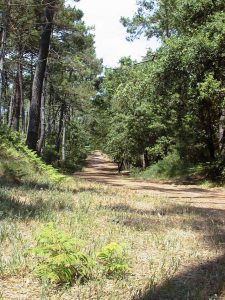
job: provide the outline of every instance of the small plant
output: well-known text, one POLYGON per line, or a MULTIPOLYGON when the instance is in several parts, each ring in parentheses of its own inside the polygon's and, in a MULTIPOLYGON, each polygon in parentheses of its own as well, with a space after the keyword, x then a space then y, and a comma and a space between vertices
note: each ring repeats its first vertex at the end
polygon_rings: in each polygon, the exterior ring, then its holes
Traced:
POLYGON ((100 252, 97 253, 97 256, 100 262, 104 267, 107 276, 114 277, 114 276, 119 277, 123 276, 123 275, 129 271, 128 259, 127 255, 123 246, 117 243, 113 242, 109 244, 108 244, 102 248, 100 252))
POLYGON ((78 279, 83 280, 91 275, 90 274, 92 265, 91 260, 89 257, 79 250, 79 248, 81 241, 70 237, 70 236, 63 232, 56 229, 53 223, 49 223, 43 228, 41 232, 36 238, 37 246, 32 249, 32 252, 35 253, 38 258, 38 264, 36 268, 36 272, 39 277, 46 281, 47 279, 53 283, 57 283, 61 284, 65 283, 70 284, 78 279))

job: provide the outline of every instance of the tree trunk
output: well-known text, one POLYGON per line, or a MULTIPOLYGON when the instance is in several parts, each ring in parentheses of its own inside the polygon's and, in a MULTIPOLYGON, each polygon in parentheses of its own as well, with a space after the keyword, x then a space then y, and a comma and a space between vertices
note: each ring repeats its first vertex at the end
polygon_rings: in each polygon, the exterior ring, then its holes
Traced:
POLYGON ((48 134, 51 134, 52 132, 52 105, 54 101, 53 98, 53 94, 54 92, 52 84, 49 81, 49 92, 48 103, 47 108, 48 106, 47 115, 47 123, 46 130, 48 134))
POLYGON ((8 119, 8 127, 11 127, 12 123, 12 117, 13 103, 14 95, 13 92, 10 98, 9 108, 8 111, 9 111, 8 116, 9 114, 8 119))
MULTIPOLYGON (((26 132, 25 121, 25 114, 24 101, 23 84, 23 71, 21 63, 19 63, 18 68, 19 85, 20 95, 20 111, 21 123, 22 135, 24 136, 26 132)), ((20 52, 20 62, 22 59, 22 55, 20 52)))
POLYGON ((9 104, 8 106, 9 100, 8 102, 10 93, 9 91, 9 87, 8 76, 7 72, 5 72, 4 77, 5 84, 4 93, 4 98, 8 103, 4 105, 4 110, 6 110, 6 113, 4 115, 3 122, 4 124, 8 124, 9 116, 9 104), (7 110, 6 108, 7 106, 7 110))
POLYGON ((61 136, 61 134, 63 127, 63 123, 65 108, 65 103, 62 103, 60 111, 60 115, 59 122, 58 132, 56 140, 56 149, 57 153, 60 153, 61 136))
POLYGON ((146 168, 146 162, 145 157, 145 153, 143 153, 142 156, 142 169, 145 170, 146 168))
POLYGON ((43 83, 45 75, 46 68, 49 51, 51 37, 52 27, 52 23, 54 15, 54 8, 55 0, 45 0, 46 5, 45 10, 45 22, 40 41, 38 60, 33 81, 32 92, 31 106, 30 107, 29 124, 27 138, 27 144, 29 148, 35 151, 37 145, 38 137, 40 122, 40 116, 41 100, 43 87, 43 83))
POLYGON ((122 158, 123 159, 119 162, 118 163, 118 173, 122 173, 121 172, 123 168, 124 163, 124 159, 122 158))
POLYGON ((225 116, 225 109, 222 109, 221 118, 220 116, 219 132, 219 144, 220 152, 222 153, 224 152, 225 136, 225 130, 224 126, 225 116))
POLYGON ((46 84, 47 79, 45 78, 41 101, 41 131, 39 140, 38 145, 37 151, 40 156, 41 153, 43 148, 45 137, 45 104, 46 90, 47 82, 46 84))
MULTIPOLYGON (((14 130, 19 131, 19 126, 21 107, 21 94, 19 78, 19 71, 18 69, 17 72, 15 80, 14 93, 14 95, 12 107, 12 115, 10 127, 12 127, 14 130)), ((19 65, 18 68, 19 69, 19 65)))
POLYGON ((213 161, 215 160, 215 147, 212 137, 209 137, 207 140, 207 144, 210 157, 210 160, 213 161))
MULTIPOLYGON (((2 20, 0 30, 0 39, 1 43, 0 58, 0 120, 1 122, 2 114, 2 93, 3 87, 4 69, 4 64, 5 52, 6 34, 6 13, 4 13, 2 17, 2 20)), ((8 1, 8 4, 10 4, 10 1, 8 1)))
POLYGON ((64 163, 66 159, 65 151, 66 137, 66 132, 65 119, 63 119, 63 130, 62 145, 62 162, 64 163))

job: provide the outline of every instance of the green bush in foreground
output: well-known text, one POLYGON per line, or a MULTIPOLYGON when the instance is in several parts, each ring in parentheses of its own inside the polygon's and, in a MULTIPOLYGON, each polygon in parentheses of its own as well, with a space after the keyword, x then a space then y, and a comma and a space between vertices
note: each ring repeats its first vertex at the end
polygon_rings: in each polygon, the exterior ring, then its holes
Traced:
POLYGON ((123 246, 116 243, 111 243, 103 247, 97 254, 98 261, 97 262, 89 256, 85 254, 80 249, 82 242, 71 237, 65 233, 56 229, 53 223, 48 223, 36 238, 37 245, 31 251, 36 255, 38 259, 37 267, 35 269, 37 275, 44 280, 60 284, 71 284, 77 280, 83 281, 84 280, 90 278, 94 270, 92 269, 99 263, 101 264, 103 275, 114 277, 120 277, 126 273, 129 269, 127 256, 126 255, 123 246))
POLYGON ((92 263, 89 257, 79 250, 80 245, 80 241, 71 237, 65 233, 56 229, 52 223, 49 223, 43 228, 41 232, 36 238, 37 246, 31 250, 36 254, 38 258, 38 264, 36 270, 37 275, 43 279, 48 280, 55 283, 71 283, 78 279, 82 280, 89 277, 91 272, 92 263))
POLYGON ((100 252, 97 253, 97 256, 101 264, 102 264, 107 275, 111 277, 115 276, 120 277, 127 273, 129 269, 128 260, 124 247, 117 243, 113 242, 103 247, 100 252))

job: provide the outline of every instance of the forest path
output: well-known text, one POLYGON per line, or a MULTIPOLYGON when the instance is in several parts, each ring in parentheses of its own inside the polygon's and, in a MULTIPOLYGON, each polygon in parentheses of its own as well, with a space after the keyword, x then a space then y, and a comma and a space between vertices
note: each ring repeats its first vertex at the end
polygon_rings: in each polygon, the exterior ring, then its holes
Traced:
POLYGON ((76 177, 97 183, 106 184, 113 187, 118 187, 125 188, 136 191, 140 193, 148 194, 153 196, 166 198, 172 201, 189 203, 195 206, 220 209, 225 209, 225 189, 219 188, 204 188, 191 184, 183 184, 167 181, 142 180, 128 177, 127 174, 119 175, 117 169, 117 165, 106 159, 100 151, 95 151, 88 157, 86 166, 83 172, 77 173, 75 175, 76 177))

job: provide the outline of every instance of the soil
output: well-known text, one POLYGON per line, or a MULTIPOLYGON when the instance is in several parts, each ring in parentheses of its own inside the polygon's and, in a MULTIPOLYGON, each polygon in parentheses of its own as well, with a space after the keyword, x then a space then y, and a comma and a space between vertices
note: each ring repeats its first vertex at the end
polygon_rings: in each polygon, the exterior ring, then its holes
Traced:
POLYGON ((200 187, 195 184, 188 183, 186 184, 170 181, 146 180, 130 178, 128 173, 118 174, 117 164, 110 161, 99 151, 95 151, 88 157, 86 166, 82 173, 76 173, 75 176, 82 179, 108 185, 114 187, 129 189, 142 193, 152 195, 152 196, 166 198, 172 201, 181 202, 187 202, 195 206, 208 207, 208 208, 225 209, 225 189, 221 188, 204 188, 200 187))

